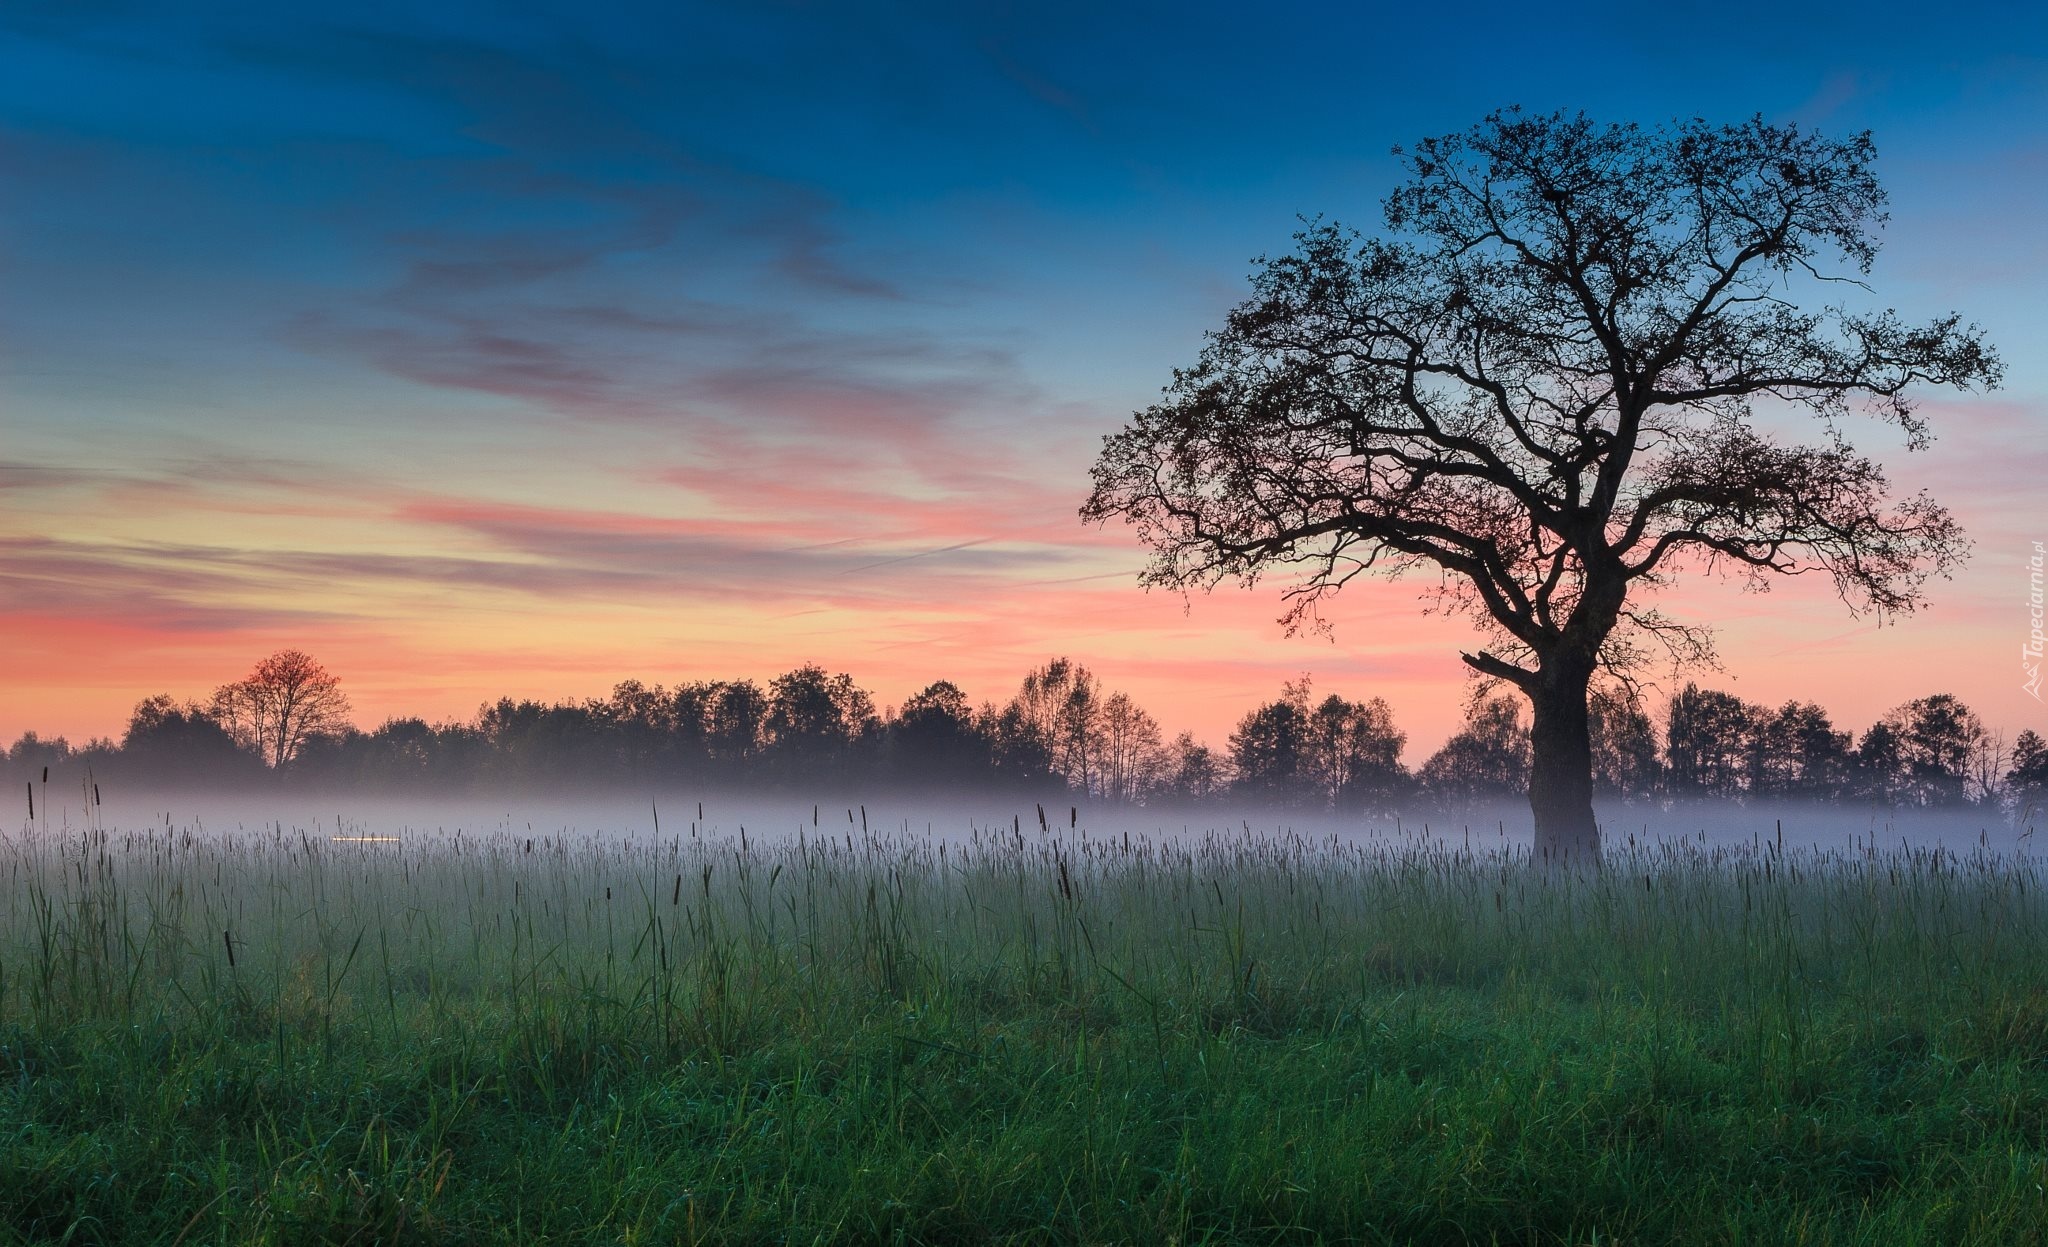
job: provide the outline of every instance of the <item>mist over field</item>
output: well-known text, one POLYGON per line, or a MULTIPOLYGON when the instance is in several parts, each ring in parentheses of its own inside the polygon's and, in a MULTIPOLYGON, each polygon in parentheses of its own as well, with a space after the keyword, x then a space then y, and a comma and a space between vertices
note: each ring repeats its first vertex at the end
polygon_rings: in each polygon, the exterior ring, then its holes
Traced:
MULTIPOLYGON (((1343 815, 1238 802, 1158 807, 1119 806, 1066 799, 875 791, 810 800, 748 792, 669 792, 645 797, 602 791, 435 798, 414 793, 148 790, 106 793, 89 821, 82 795, 52 788, 36 824, 16 823, 21 832, 98 826, 113 832, 332 837, 390 837, 410 843, 494 837, 644 846, 681 839, 749 838, 766 844, 806 837, 960 842, 1019 831, 1028 839, 1186 841, 1207 838, 1297 837, 1314 841, 1469 849, 1476 854, 1527 853, 1532 841, 1528 803, 1510 799, 1373 816, 1343 815)), ((1741 803, 1714 801, 1638 803, 1599 802, 1603 833, 1617 850, 1670 844, 1720 850, 1781 845, 1786 851, 1875 852, 1939 848, 1951 853, 2030 854, 2048 846, 2042 809, 1856 807, 1823 802, 1741 803)))

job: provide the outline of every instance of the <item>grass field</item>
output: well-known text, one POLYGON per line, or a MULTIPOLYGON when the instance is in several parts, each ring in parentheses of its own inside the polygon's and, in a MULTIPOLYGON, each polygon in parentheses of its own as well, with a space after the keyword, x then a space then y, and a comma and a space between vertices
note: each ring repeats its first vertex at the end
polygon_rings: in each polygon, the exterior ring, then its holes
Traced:
POLYGON ((869 834, 831 810, 821 826, 762 841, 694 827, 656 843, 440 834, 361 844, 286 829, 203 837, 172 829, 51 831, 0 840, 0 1242, 309 1243, 1315 1242, 2016 1244, 2048 1237, 2048 877, 2012 856, 1620 847, 1599 875, 1547 877, 1511 854, 1223 832, 1181 841, 1107 839, 1025 818, 943 839, 869 834))

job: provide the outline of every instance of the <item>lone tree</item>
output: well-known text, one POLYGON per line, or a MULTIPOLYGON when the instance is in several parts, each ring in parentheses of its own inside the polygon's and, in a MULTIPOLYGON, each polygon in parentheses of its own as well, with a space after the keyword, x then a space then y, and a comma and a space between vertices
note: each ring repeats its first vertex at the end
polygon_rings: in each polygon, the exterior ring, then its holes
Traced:
POLYGON ((1833 302, 1828 292, 1862 293, 1885 217, 1869 134, 1833 140, 1788 124, 1679 122, 1653 129, 1505 110, 1462 134, 1427 140, 1402 155, 1408 178, 1383 204, 1388 235, 1373 239, 1317 219, 1297 235, 1294 253, 1258 262, 1253 292, 1155 404, 1104 441, 1084 519, 1125 518, 1155 553, 1144 582, 1184 590, 1294 566, 1287 625, 1317 624, 1320 601, 1362 572, 1433 571, 1435 605, 1475 617, 1488 643, 1462 659, 1481 676, 1514 684, 1533 705, 1532 803, 1539 854, 1596 854, 1587 694, 1598 671, 1627 675, 1660 650, 1680 664, 1710 657, 1708 633, 1661 615, 1644 600, 1683 569, 1733 571, 1761 590, 1772 573, 1829 575, 1849 608, 1883 617, 1913 608, 1929 572, 1948 572, 1967 548, 1950 514, 1923 495, 1892 501, 1882 469, 1849 445, 1842 422, 1858 411, 1898 426, 1909 449, 1930 437, 1908 394, 1917 383, 1995 386, 2001 366, 1979 330, 1953 314, 1923 325, 1833 302))
POLYGON ((217 688, 210 708, 214 717, 238 744, 257 753, 268 767, 282 767, 296 758, 309 738, 341 732, 348 727, 348 703, 338 680, 309 655, 297 650, 282 650, 260 661, 245 679, 217 688))

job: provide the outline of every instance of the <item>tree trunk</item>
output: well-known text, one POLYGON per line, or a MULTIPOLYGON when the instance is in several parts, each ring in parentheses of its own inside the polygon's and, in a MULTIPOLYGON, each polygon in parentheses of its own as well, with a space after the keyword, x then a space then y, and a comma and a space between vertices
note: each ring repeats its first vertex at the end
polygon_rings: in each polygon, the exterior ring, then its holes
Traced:
POLYGON ((1588 697, 1591 670, 1574 668, 1546 670, 1529 692, 1533 709, 1530 799, 1534 820, 1536 858, 1551 864, 1596 865, 1600 852, 1600 839, 1592 805, 1592 765, 1588 697))

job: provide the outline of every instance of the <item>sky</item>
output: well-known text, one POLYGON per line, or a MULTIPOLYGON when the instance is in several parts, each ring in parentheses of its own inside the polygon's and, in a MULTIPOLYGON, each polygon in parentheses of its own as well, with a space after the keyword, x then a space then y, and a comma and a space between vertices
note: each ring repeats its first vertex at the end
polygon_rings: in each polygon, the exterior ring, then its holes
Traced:
POLYGON ((1285 251, 1303 213, 1372 228, 1399 173, 1393 146, 1463 129, 1505 104, 1636 121, 1765 118, 1875 136, 1892 212, 1872 284, 1882 304, 1922 318, 1953 309, 1983 326, 2008 363, 2001 391, 1924 396, 1936 443, 1912 455, 1881 425, 1854 430, 1904 493, 1927 487, 1969 530, 1974 557, 1915 614, 1884 627, 1850 615, 1825 584, 1686 582, 1667 595, 1672 614, 1718 625, 1723 668, 1694 677, 1756 701, 1817 700, 1859 730, 1895 704, 1939 690, 1960 694, 1992 727, 2048 729, 2048 710, 2021 689, 2031 543, 2048 540, 2041 482, 2048 477, 2048 11, 2035 6, 1697 4, 1542 6, 593 4, 11 5, 0 8, 0 734, 115 735, 144 695, 203 696, 278 647, 305 648, 341 677, 365 728, 398 713, 461 719, 488 698, 601 696, 618 679, 766 678, 810 660, 851 674, 887 705, 940 677, 1000 702, 1029 667, 1068 654, 1178 728, 1220 743, 1240 714, 1306 671, 1319 691, 1388 698, 1416 759, 1457 727, 1471 628, 1424 612, 1417 584, 1354 581, 1330 609, 1330 636, 1286 636, 1274 585, 1183 598, 1136 587, 1145 554, 1128 531, 1076 519, 1099 440, 1150 401, 1245 292, 1254 256, 1285 251))

